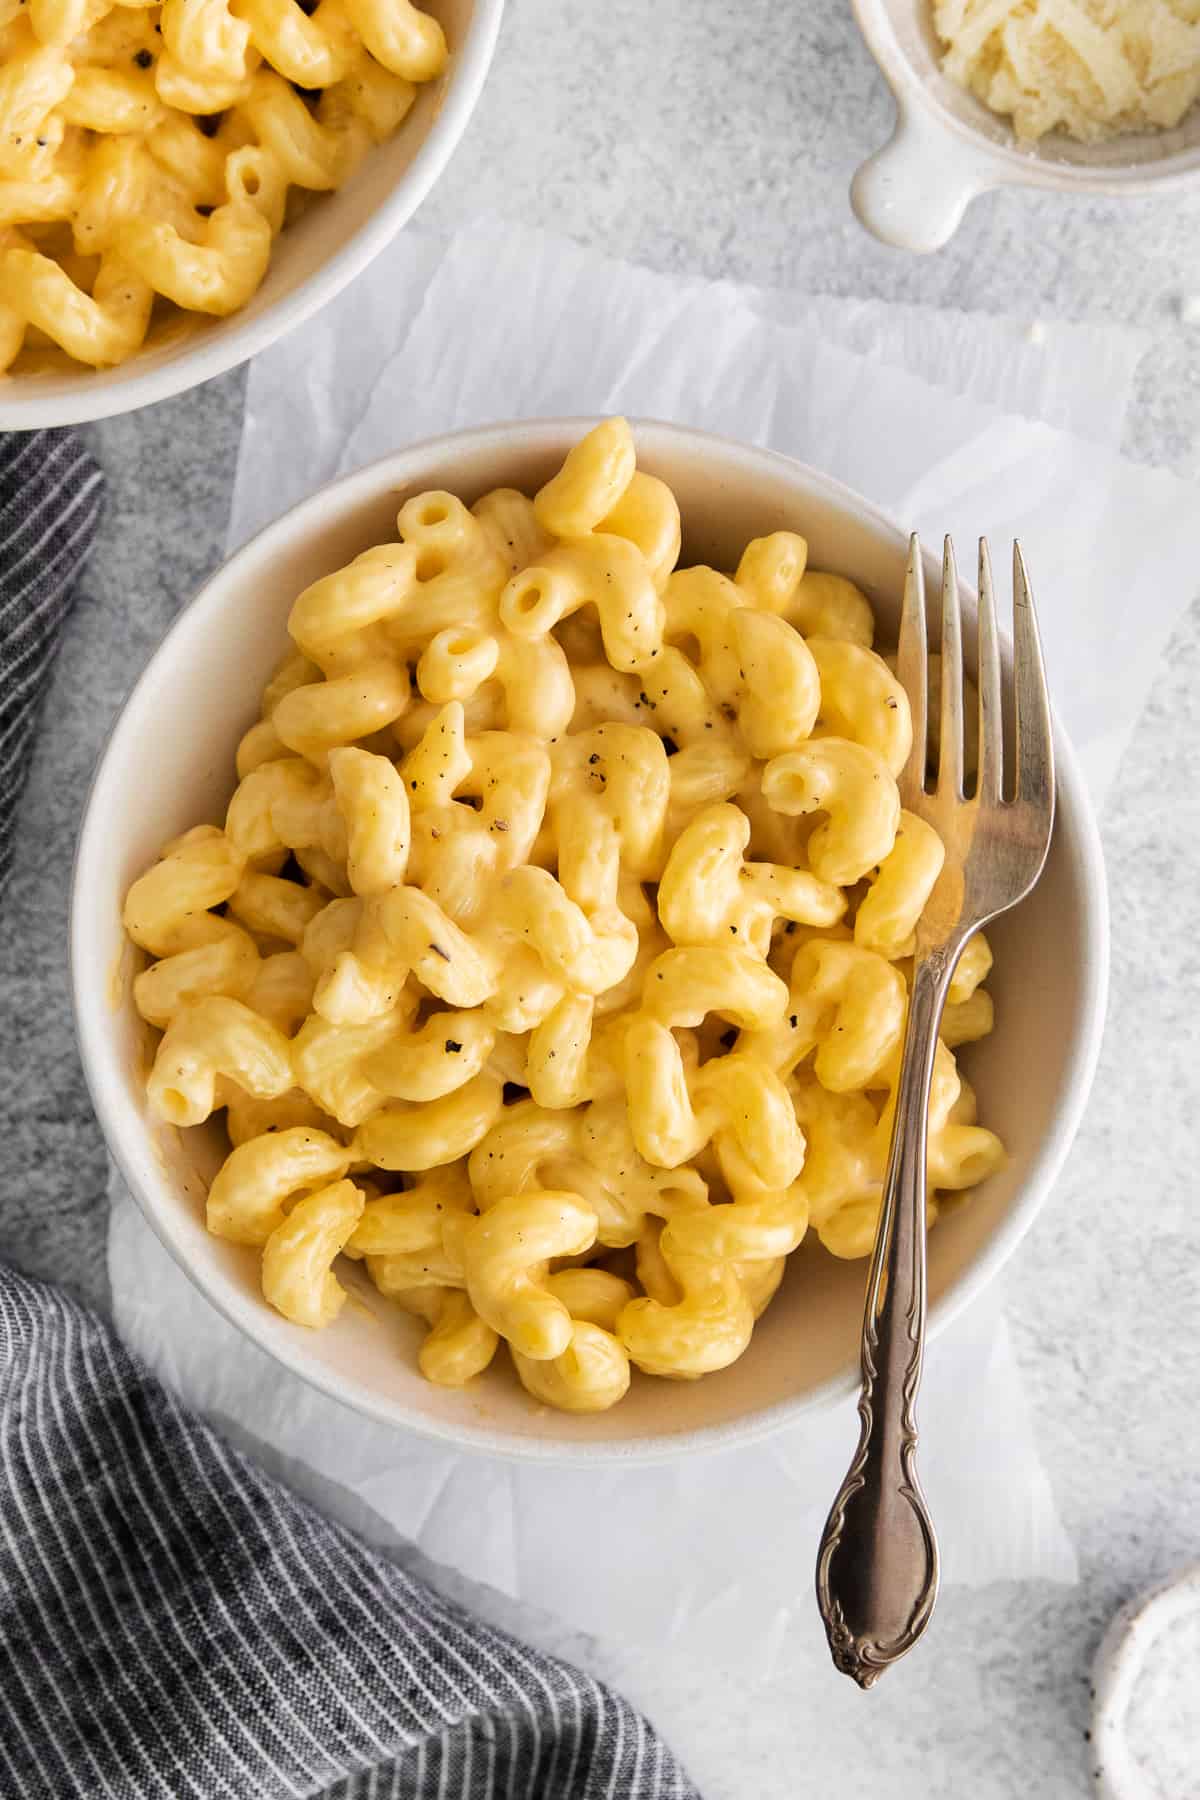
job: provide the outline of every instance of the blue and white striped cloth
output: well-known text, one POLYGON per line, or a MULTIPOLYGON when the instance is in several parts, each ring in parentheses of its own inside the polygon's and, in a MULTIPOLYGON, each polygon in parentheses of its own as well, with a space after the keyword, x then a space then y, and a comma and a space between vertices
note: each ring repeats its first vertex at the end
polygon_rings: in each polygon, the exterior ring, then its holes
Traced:
MULTIPOLYGON (((627 1703, 584 1673, 533 1650, 454 1605, 272 1482, 181 1406, 123 1347, 100 1319, 63 1294, 0 1265, 0 1795, 6 1800, 258 1800, 317 1795, 350 1800, 698 1800, 695 1789, 662 1741, 627 1703)), ((90 544, 101 505, 102 477, 72 433, 0 438, 0 887, 11 858, 13 819, 32 731, 75 577, 90 544)))

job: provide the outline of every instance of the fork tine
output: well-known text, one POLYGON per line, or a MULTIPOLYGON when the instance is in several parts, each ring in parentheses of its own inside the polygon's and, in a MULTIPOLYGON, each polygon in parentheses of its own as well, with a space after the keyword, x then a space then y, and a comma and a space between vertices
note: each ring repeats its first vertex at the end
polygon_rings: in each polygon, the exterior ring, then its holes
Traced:
POLYGON ((1000 661, 990 554, 986 538, 981 538, 979 544, 978 617, 979 760, 976 792, 981 801, 995 803, 1001 801, 1004 781, 1003 726, 1000 661))
POLYGON ((1013 568, 1014 609, 1014 673, 1016 725, 1017 799, 1033 802, 1054 801, 1054 761, 1049 700, 1037 616, 1020 545, 1014 541, 1013 568))
POLYGON ((937 790, 941 794, 961 795, 963 778, 963 684, 960 611, 956 563, 951 539, 947 536, 944 546, 942 596, 940 733, 937 790))
POLYGON ((897 656, 897 677, 908 698, 912 722, 912 746, 900 779, 901 794, 906 803, 924 788, 927 756, 927 641, 925 589, 922 553, 918 536, 914 533, 910 537, 897 656))

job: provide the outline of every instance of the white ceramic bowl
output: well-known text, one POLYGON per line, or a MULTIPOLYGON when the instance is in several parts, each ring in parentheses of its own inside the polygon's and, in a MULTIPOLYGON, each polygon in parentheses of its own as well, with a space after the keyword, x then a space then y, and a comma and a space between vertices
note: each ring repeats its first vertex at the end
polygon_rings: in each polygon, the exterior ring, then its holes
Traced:
POLYGON ((0 429, 34 429, 106 417, 148 405, 195 386, 247 360, 314 314, 357 276, 407 222, 433 186, 465 130, 484 83, 496 43, 504 0, 421 0, 444 26, 451 54, 446 71, 437 81, 420 86, 415 104, 395 137, 371 152, 344 187, 317 200, 275 243, 266 279, 248 304, 227 319, 187 319, 186 327, 161 342, 152 342, 116 368, 0 377, 0 429))
MULTIPOLYGON (((426 1384, 416 1370, 417 1323, 375 1301, 374 1316, 352 1305, 322 1334, 290 1324, 268 1307, 258 1288, 258 1254, 209 1236, 202 1221, 206 1179, 222 1157, 218 1125, 183 1134, 150 1116, 144 1090, 147 1038, 129 998, 134 955, 123 943, 120 916, 125 890, 169 838, 197 821, 222 819, 239 735, 258 715, 261 686, 283 649, 289 605, 305 585, 393 534, 400 499, 433 486, 453 489, 469 501, 498 483, 535 490, 592 420, 490 426, 403 450, 323 489, 262 532, 214 576, 179 617, 136 685, 105 749, 85 812, 74 875, 71 953, 80 1050, 98 1116, 121 1171, 154 1230, 211 1301, 242 1331, 311 1383, 376 1418, 467 1446, 533 1459, 635 1461, 753 1440, 853 1391, 865 1265, 838 1263, 814 1243, 796 1253, 785 1285, 738 1364, 694 1384, 636 1377, 629 1397, 609 1414, 577 1418, 537 1408, 502 1362, 464 1393, 426 1384)), ((968 1056, 985 1120, 1003 1134, 1012 1162, 931 1235, 931 1326, 936 1333, 1006 1261, 1047 1196, 1082 1114, 1100 1038, 1108 969, 1105 882, 1096 832, 1074 755, 1060 735, 1058 822, 1046 872, 1032 897, 995 927, 997 1031, 968 1056)), ((794 461, 676 426, 636 425, 639 463, 675 488, 685 521, 685 559, 732 567, 747 539, 786 525, 809 538, 812 564, 851 575, 875 601, 884 637, 895 632, 906 556, 905 532, 848 489, 794 461)), ((935 594, 941 569, 931 558, 929 577, 935 594)))
POLYGON ((1194 108, 1173 131, 1129 135, 1088 146, 1054 133, 1033 146, 1019 145, 1009 124, 944 76, 929 0, 851 0, 859 29, 895 96, 898 117, 892 140, 858 169, 851 186, 852 203, 859 220, 881 241, 915 252, 929 252, 944 246, 957 228, 970 201, 987 190, 1010 184, 1084 193, 1139 196, 1164 193, 1195 182, 1200 174, 1200 107, 1194 108))

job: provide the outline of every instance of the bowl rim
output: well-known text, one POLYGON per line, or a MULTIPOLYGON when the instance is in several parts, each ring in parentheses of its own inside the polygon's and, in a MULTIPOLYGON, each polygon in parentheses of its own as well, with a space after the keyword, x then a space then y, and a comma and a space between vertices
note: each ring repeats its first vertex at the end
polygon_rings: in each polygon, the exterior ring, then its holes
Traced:
MULTIPOLYGON (((107 1147, 140 1211, 168 1252, 217 1311, 269 1356, 316 1389, 374 1421, 465 1452, 560 1466, 643 1466, 755 1444, 855 1394, 858 1373, 850 1368, 803 1393, 717 1425, 635 1439, 574 1443, 519 1438, 477 1424, 438 1421, 328 1372, 297 1336, 294 1344, 267 1342, 255 1328, 256 1316, 217 1269, 189 1261, 172 1235, 166 1201, 178 1206, 178 1194, 165 1175, 140 1165, 132 1147, 145 1141, 144 1123, 122 1091, 106 972, 95 968, 85 942, 92 865, 106 831, 104 788, 111 762, 140 705, 152 692, 177 635, 196 628, 213 596, 272 558, 301 514, 326 513, 332 523, 370 498, 410 485, 415 467, 465 454, 509 449, 559 453, 599 421, 590 416, 498 423, 429 437, 324 485, 263 527, 210 575, 176 615, 121 704, 97 756, 84 802, 73 864, 69 898, 68 963, 76 1039, 91 1101, 107 1147)), ((1059 823, 1068 822, 1068 843, 1081 864, 1081 994, 1078 1019, 1064 1073, 1062 1102, 1010 1210, 961 1278, 929 1310, 927 1336, 931 1342, 962 1313, 1008 1261, 1048 1198, 1083 1116, 1100 1051, 1109 981, 1109 906, 1100 834, 1076 755, 1056 716, 1054 720, 1059 823)), ((631 416, 635 438, 651 458, 657 450, 706 451, 788 477, 906 547, 909 535, 888 513, 835 479, 784 454, 694 428, 631 416)))
MULTIPOLYGON (((955 139, 970 150, 975 161, 965 184, 974 192, 1005 185, 1021 185, 1053 190, 1133 197, 1160 194, 1200 181, 1200 146, 1173 152, 1153 162, 1139 161, 1097 167, 1045 159, 1030 150, 1023 150, 1010 125, 1006 140, 995 140, 947 108, 929 81, 922 78, 899 47, 891 20, 890 0, 850 0, 858 30, 897 102, 899 130, 905 123, 910 108, 921 112, 926 124, 955 139)), ((995 114, 1003 126, 1005 115, 995 114)))
POLYGON ((135 411, 196 387, 242 364, 311 318, 361 273, 401 230, 427 197, 463 135, 483 89, 496 46, 506 0, 473 0, 472 15, 461 45, 451 52, 442 96, 428 132, 386 199, 373 211, 344 246, 254 319, 233 323, 227 333, 219 331, 187 347, 163 366, 115 383, 112 369, 82 370, 68 394, 39 393, 36 380, 15 376, 0 382, 0 430, 30 430, 83 423, 135 411))

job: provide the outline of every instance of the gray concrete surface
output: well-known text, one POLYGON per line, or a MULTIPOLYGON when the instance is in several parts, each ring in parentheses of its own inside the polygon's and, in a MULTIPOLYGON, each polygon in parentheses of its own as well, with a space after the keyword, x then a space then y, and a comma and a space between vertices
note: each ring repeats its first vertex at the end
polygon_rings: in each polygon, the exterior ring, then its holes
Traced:
MULTIPOLYGON (((1114 911, 1113 1007, 1094 1101, 1054 1203, 1010 1267, 1005 1286, 1047 1463, 1081 1562, 1078 1588, 1025 1583, 946 1593, 928 1645, 867 1698, 829 1671, 816 1625, 764 1689, 681 1655, 646 1661, 617 1644, 588 1642, 485 1594, 477 1600, 509 1623, 627 1687, 669 1734, 710 1800, 786 1800, 810 1792, 884 1800, 1083 1796, 1087 1791, 1087 1668, 1109 1615, 1129 1593, 1200 1553, 1200 1438, 1193 1423, 1200 1366, 1196 1122, 1200 1112, 1200 967, 1195 896, 1200 886, 1200 606, 1172 644, 1103 821, 1114 911)), ((811 291, 1144 325, 1152 336, 1125 442, 1132 456, 1200 473, 1200 329, 1181 322, 1180 301, 1200 289, 1200 195, 1124 203, 1007 193, 977 201, 952 247, 931 260, 912 259, 870 241, 851 218, 845 192, 853 167, 888 134, 892 105, 841 0, 717 4, 715 0, 511 0, 492 80, 469 132, 421 222, 445 230, 485 210, 568 234, 657 268, 811 291)), ((57 668, 23 811, 15 877, 0 922, 0 1117, 8 1150, 0 1170, 0 1254, 104 1303, 104 1156, 78 1066, 70 1022, 64 947, 71 850, 90 769, 119 701, 180 602, 220 557, 239 425, 242 378, 235 373, 193 394, 92 430, 109 480, 108 514, 57 668)), ((753 1496, 730 1530, 753 1531, 753 1496)))

